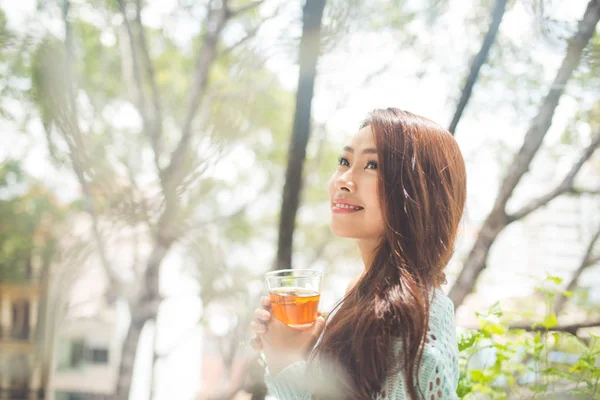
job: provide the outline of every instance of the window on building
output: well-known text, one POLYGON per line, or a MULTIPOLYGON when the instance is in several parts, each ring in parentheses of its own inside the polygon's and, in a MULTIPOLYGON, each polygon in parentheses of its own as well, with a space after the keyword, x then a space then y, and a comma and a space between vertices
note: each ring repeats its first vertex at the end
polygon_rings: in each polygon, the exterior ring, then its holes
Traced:
POLYGON ((83 368, 86 360, 86 350, 83 339, 73 338, 62 338, 58 340, 57 355, 57 369, 64 371, 83 368))
POLYGON ((55 400, 89 400, 91 396, 86 396, 86 394, 85 393, 73 392, 55 392, 55 400))
POLYGON ((71 343, 71 347, 69 367, 75 369, 83 366, 85 348, 83 340, 73 340, 71 343))
POLYGON ((90 351, 90 362, 93 364, 107 364, 108 362, 108 349, 104 348, 97 347, 95 348, 91 348, 90 351))
POLYGON ((29 315, 30 311, 29 302, 23 299, 13 301, 12 306, 12 330, 11 335, 13 339, 25 340, 29 339, 29 333, 30 329, 29 322, 29 315))

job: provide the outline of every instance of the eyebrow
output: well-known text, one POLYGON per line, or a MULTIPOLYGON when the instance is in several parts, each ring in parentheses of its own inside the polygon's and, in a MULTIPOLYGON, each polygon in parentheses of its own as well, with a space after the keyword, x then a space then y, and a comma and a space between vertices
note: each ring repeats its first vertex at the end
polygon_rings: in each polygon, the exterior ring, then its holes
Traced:
MULTIPOLYGON (((362 151, 362 154, 378 154, 377 149, 373 148, 367 148, 362 151)), ((350 153, 354 153, 354 149, 353 148, 349 146, 346 146, 342 149, 345 151, 350 153)))

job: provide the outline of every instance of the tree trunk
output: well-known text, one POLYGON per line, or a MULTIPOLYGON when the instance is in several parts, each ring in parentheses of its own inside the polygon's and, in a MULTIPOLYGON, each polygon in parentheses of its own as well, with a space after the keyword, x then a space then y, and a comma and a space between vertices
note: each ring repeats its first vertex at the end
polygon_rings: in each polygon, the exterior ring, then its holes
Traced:
MULTIPOLYGON (((144 285, 139 295, 134 300, 130 302, 130 307, 132 319, 123 347, 122 358, 119 369, 116 396, 116 400, 126 400, 129 395, 139 335, 146 322, 152 320, 157 321, 157 315, 162 298, 159 292, 159 285, 160 267, 165 256, 170 248, 170 244, 164 244, 157 242, 151 255, 149 256, 147 268, 144 275, 144 285)), ((151 368, 154 370, 155 359, 153 359, 151 368)))
POLYGON ((475 85, 480 69, 486 61, 489 51, 496 38, 502 19, 505 13, 507 0, 497 0, 492 13, 492 21, 483 42, 480 50, 472 62, 469 73, 456 110, 448 129, 454 135, 460 119, 464 111, 471 96, 473 87, 475 85))
POLYGON ((302 188, 302 176, 306 153, 306 149, 310 135, 311 108, 316 74, 316 67, 319 55, 322 18, 326 0, 306 0, 303 10, 303 30, 300 44, 299 59, 300 66, 293 127, 282 199, 282 206, 280 215, 279 236, 277 255, 274 269, 291 268, 292 262, 292 250, 296 216, 300 201, 300 196, 302 188))
POLYGON ((478 277, 485 268, 489 251, 499 233, 503 230, 505 226, 515 221, 506 219, 506 205, 516 187, 523 176, 528 170, 531 162, 542 144, 543 139, 551 124, 553 115, 566 84, 578 64, 584 49, 593 35, 600 16, 600 3, 596 0, 592 0, 588 5, 577 32, 569 42, 566 55, 551 87, 540 108, 538 113, 531 122, 520 151, 516 154, 502 182, 492 211, 486 220, 474 245, 455 283, 449 292, 449 296, 454 303, 455 307, 459 307, 464 301, 467 295, 472 292, 478 277))
POLYGON ((128 400, 133 376, 133 370, 140 334, 146 322, 134 319, 134 311, 132 308, 132 321, 130 325, 122 347, 122 356, 119 369, 117 385, 114 400, 128 400))
POLYGON ((43 260, 39 281, 41 290, 41 294, 39 298, 39 305, 38 316, 36 324, 35 339, 36 346, 35 350, 33 370, 39 370, 39 389, 43 390, 44 396, 50 389, 48 382, 49 370, 51 366, 50 362, 54 346, 53 330, 48 326, 55 322, 48 318, 49 311, 48 304, 54 300, 50 298, 50 286, 51 264, 50 260, 43 260))
POLYGON ((159 358, 157 353, 158 333, 158 328, 157 319, 153 319, 154 327, 153 335, 152 354, 152 358, 151 373, 149 385, 149 395, 148 399, 153 400, 155 396, 155 391, 156 387, 155 382, 157 374, 157 365, 159 358))

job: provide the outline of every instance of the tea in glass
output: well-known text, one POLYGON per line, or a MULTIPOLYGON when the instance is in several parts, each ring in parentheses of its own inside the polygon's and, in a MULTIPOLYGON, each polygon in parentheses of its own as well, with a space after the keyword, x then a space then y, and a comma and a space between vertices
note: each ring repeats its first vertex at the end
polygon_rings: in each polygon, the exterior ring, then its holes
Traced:
POLYGON ((273 316, 281 321, 291 327, 304 327, 312 324, 317 320, 322 277, 322 272, 317 270, 301 269, 289 269, 287 270, 280 270, 267 273, 266 277, 272 309, 273 316))
POLYGON ((318 308, 320 297, 319 293, 311 290, 293 287, 281 287, 283 288, 273 289, 270 293, 270 297, 273 314, 276 318, 288 325, 294 327, 299 327, 311 324, 316 321, 318 313, 318 308))

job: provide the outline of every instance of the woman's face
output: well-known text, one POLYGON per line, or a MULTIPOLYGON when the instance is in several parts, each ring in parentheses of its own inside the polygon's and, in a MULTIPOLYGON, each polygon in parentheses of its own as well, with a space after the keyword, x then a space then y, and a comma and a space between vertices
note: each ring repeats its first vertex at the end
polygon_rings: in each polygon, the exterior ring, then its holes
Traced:
POLYGON ((330 227, 333 234, 338 236, 359 239, 379 239, 384 233, 384 224, 378 194, 378 184, 379 178, 377 169, 378 157, 373 132, 368 125, 356 133, 344 148, 340 158, 338 167, 329 182, 328 189, 332 214, 330 227))

